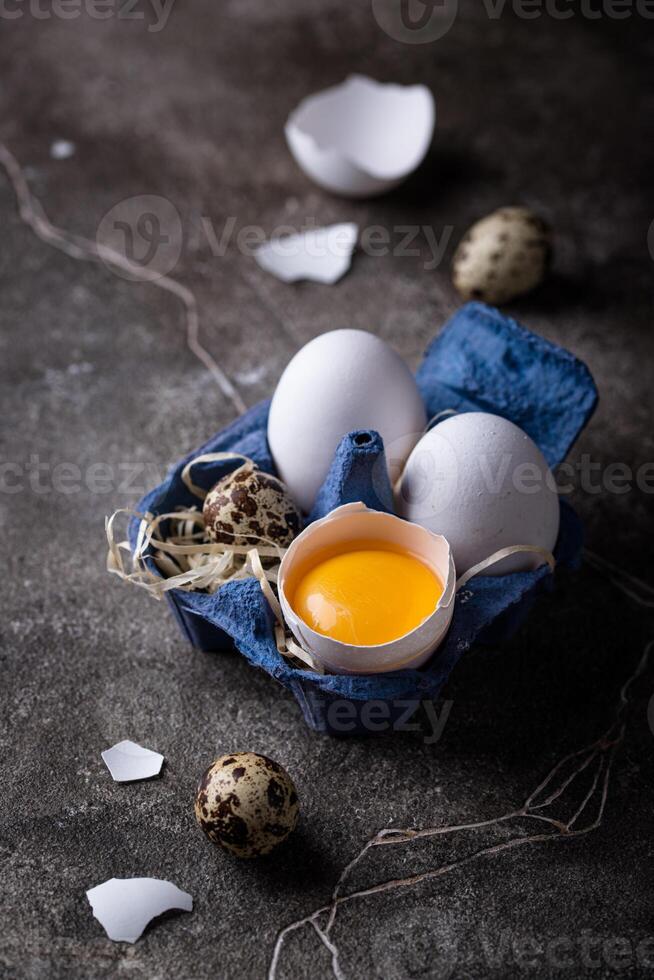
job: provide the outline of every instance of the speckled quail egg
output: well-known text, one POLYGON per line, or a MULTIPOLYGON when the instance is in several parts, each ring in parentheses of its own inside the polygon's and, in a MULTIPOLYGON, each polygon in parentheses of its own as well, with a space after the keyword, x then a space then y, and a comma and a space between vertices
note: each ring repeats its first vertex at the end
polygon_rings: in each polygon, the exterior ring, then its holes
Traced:
POLYGON ((256 545, 260 539, 286 548, 298 533, 301 526, 300 514, 285 485, 275 477, 259 470, 246 468, 237 470, 218 481, 205 498, 203 508, 206 535, 213 543, 232 544, 239 546, 256 545))
POLYGON ((195 798, 195 814, 201 828, 212 841, 235 856, 247 858, 268 854, 292 833, 298 820, 299 808, 297 793, 291 778, 282 766, 265 756, 249 752, 240 752, 219 757, 204 773, 198 785, 195 798))
POLYGON ((543 279, 548 267, 551 251, 551 232, 545 221, 528 209, 521 207, 504 207, 490 214, 474 224, 462 239, 453 257, 452 274, 454 286, 464 299, 475 299, 494 304, 504 303, 535 288, 543 279))

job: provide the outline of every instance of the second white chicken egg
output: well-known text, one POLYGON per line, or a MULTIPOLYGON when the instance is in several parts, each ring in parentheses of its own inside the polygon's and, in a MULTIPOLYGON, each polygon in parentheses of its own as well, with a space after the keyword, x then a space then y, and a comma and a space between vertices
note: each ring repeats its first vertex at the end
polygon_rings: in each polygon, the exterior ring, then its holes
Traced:
MULTIPOLYGON (((554 478, 540 449, 522 429, 502 417, 482 412, 468 412, 446 419, 424 435, 411 454, 404 470, 398 496, 398 512, 406 519, 417 523, 446 538, 451 546, 458 576, 504 547, 529 546, 552 551, 558 536, 560 513, 558 496, 554 478)), ((486 574, 493 575, 529 570, 541 563, 542 558, 523 551, 506 558, 490 568, 486 574)))

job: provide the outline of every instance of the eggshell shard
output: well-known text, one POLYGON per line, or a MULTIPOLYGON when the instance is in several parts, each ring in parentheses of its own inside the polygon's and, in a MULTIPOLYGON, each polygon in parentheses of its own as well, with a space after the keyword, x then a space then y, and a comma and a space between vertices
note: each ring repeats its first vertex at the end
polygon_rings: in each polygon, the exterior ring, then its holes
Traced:
POLYGON ((445 538, 392 515, 368 509, 361 503, 351 503, 335 509, 324 518, 308 526, 289 548, 280 566, 278 581, 280 602, 286 622, 300 644, 334 674, 371 674, 421 666, 430 658, 445 637, 453 615, 456 581, 454 565, 449 544, 445 538), (398 546, 426 563, 437 575, 444 587, 444 591, 436 609, 424 622, 404 636, 384 644, 360 646, 344 643, 314 631, 295 612, 290 604, 287 590, 295 572, 315 555, 323 554, 326 549, 336 549, 355 540, 359 546, 367 540, 398 546))
POLYGON ((152 920, 170 910, 177 909, 190 912, 193 908, 193 897, 168 881, 155 878, 133 878, 125 879, 113 878, 86 891, 86 896, 92 908, 94 916, 102 925, 111 940, 133 943, 137 941, 152 920))
POLYGON ((551 252, 551 233, 549 227, 538 215, 523 207, 505 207, 494 212, 473 225, 461 241, 454 255, 452 269, 453 285, 464 299, 476 299, 492 304, 504 303, 535 288, 543 280, 548 268, 551 252))
POLYGON ((127 782, 150 779, 156 776, 160 773, 164 760, 164 755, 145 748, 130 740, 123 740, 100 754, 115 782, 127 782))
MULTIPOLYGON (((488 413, 470 412, 449 417, 424 435, 408 459, 399 489, 397 507, 402 516, 446 537, 452 548, 458 576, 500 549, 516 545, 527 545, 553 551, 559 531, 560 507, 554 478, 542 453, 526 433, 508 420, 488 413)), ((543 560, 524 553, 504 559, 484 574, 495 575, 532 569, 543 560)))
POLYGON ((278 473, 302 511, 309 512, 328 473, 334 454, 341 439, 351 431, 369 429, 379 432, 386 445, 393 445, 394 460, 403 464, 426 426, 425 408, 413 375, 397 353, 379 337, 361 330, 344 329, 322 334, 303 347, 290 362, 279 381, 271 403, 268 424, 268 442, 278 473))
POLYGON ((249 858, 268 854, 286 839, 296 826, 299 814, 298 796, 291 778, 282 766, 265 756, 248 752, 220 756, 204 773, 198 785, 195 798, 195 815, 200 826, 209 839, 236 857, 249 858))
POLYGON ((302 280, 308 280, 331 285, 341 279, 350 268, 352 254, 356 245, 359 227, 353 223, 343 223, 322 228, 310 229, 302 233, 273 239, 258 248, 253 257, 259 266, 284 282, 291 283, 302 280))
POLYGON ((281 481, 271 475, 258 470, 238 469, 217 482, 204 499, 203 510, 206 534, 211 542, 239 546, 254 545, 260 539, 285 548, 301 529, 301 517, 297 507, 287 489, 281 481))
POLYGON ((301 169, 320 186, 331 192, 348 197, 364 197, 384 193, 402 182, 424 159, 432 139, 435 123, 435 105, 431 92, 423 85, 405 86, 379 83, 362 75, 351 75, 345 82, 304 99, 290 115, 285 128, 285 134, 290 150, 301 169))

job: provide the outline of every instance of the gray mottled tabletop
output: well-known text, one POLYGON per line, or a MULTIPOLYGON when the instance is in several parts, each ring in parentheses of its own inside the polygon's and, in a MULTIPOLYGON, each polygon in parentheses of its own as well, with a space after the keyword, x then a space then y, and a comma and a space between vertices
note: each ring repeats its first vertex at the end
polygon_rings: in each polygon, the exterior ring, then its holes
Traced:
MULTIPOLYGON (((518 808, 560 757, 596 740, 611 725, 620 690, 653 633, 652 613, 588 565, 560 578, 510 644, 467 654, 443 692, 451 710, 439 742, 426 729, 374 739, 331 739, 308 730, 286 692, 235 654, 211 655, 187 649, 164 605, 106 575, 103 518, 159 481, 168 466, 232 419, 235 409, 185 343, 182 306, 174 296, 65 254, 40 241, 19 217, 12 186, 0 173, 2 576, 2 752, 0 976, 10 978, 248 978, 266 975, 279 931, 327 903, 344 867, 379 828, 438 826, 487 820, 518 808), (264 752, 284 764, 296 781, 302 804, 301 827, 275 857, 241 864, 216 850, 196 828, 192 807, 195 779, 216 754, 240 749, 264 752), (84 891, 109 877, 166 877, 194 896, 195 911, 166 918, 134 945, 111 943, 91 913, 84 891), (161 779, 127 786, 112 783, 99 752, 127 737, 165 754, 161 779)), ((391 342, 412 364, 458 304, 448 267, 456 243, 474 219, 506 203, 527 204, 555 228, 555 264, 548 284, 507 309, 523 323, 586 360, 600 388, 601 406, 570 458, 578 467, 571 499, 585 521, 588 548, 651 583, 654 516, 652 256, 652 22, 641 7, 460 3, 450 29, 431 43, 402 44, 384 32, 365 0, 179 0, 171 8, 145 2, 15 3, 0 10, 0 137, 21 164, 30 189, 54 224, 94 240, 105 214, 131 214, 131 198, 162 197, 174 229, 162 262, 198 299, 204 344, 249 405, 270 394, 289 356, 312 336, 341 325, 370 329, 391 342), (439 109, 436 139, 427 161, 404 187, 372 202, 347 202, 321 192, 296 169, 282 137, 286 116, 302 97, 352 73, 431 87, 439 109), (350 273, 337 286, 285 285, 256 267, 245 230, 348 221, 384 229, 387 247, 357 254, 350 273), (607 473, 616 462, 628 467, 619 491, 607 473), (404 225, 417 229, 410 249, 401 247, 404 225)), ((601 825, 586 836, 507 848, 441 876, 341 905, 331 934, 342 977, 373 978, 646 976, 654 969, 652 789, 654 736, 646 718, 654 680, 651 668, 634 683, 601 825)), ((351 891, 442 866, 537 828, 525 820, 369 851, 346 885, 351 891)), ((310 924, 289 933, 277 959, 277 978, 330 977, 333 959, 310 924)))

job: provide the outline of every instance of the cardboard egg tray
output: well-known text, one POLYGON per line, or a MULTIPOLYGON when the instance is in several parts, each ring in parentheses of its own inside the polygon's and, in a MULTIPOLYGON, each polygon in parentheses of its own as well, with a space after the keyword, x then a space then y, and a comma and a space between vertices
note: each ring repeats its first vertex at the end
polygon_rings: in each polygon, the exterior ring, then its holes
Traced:
MULTIPOLYGON (((546 565, 529 572, 474 578, 458 596, 450 629, 442 645, 424 667, 368 676, 324 675, 294 666, 277 651, 272 613, 256 580, 232 581, 213 594, 173 590, 166 595, 182 633, 193 647, 206 651, 238 650, 252 665, 267 672, 292 693, 300 705, 307 724, 317 731, 335 734, 367 733, 387 730, 407 715, 407 706, 436 698, 462 654, 477 644, 496 644, 507 638, 525 618, 537 594, 551 585, 552 575, 546 565), (375 703, 373 727, 370 701, 375 703)), ((525 430, 538 445, 552 469, 562 461, 591 416, 597 402, 597 390, 587 367, 569 352, 528 331, 492 307, 470 302, 455 314, 428 348, 416 376, 429 419, 446 410, 491 412, 505 417, 525 430)), ((381 437, 372 431, 350 433, 340 444, 309 520, 316 520, 341 504, 360 500, 371 508, 393 512, 391 495, 379 487, 377 460, 384 451, 381 437)), ((137 511, 158 514, 198 504, 182 482, 181 472, 188 461, 201 454, 233 451, 248 456, 264 471, 275 473, 266 438, 269 401, 257 405, 173 468, 166 480, 140 500, 137 511)), ((571 507, 561 499, 561 525, 554 553, 558 563, 573 567, 579 562, 582 538, 580 522, 571 507)), ((208 489, 236 465, 232 460, 195 466, 194 482, 208 489)), ((139 521, 132 520, 129 539, 134 548, 139 521)))

